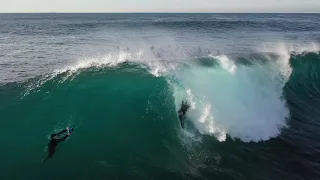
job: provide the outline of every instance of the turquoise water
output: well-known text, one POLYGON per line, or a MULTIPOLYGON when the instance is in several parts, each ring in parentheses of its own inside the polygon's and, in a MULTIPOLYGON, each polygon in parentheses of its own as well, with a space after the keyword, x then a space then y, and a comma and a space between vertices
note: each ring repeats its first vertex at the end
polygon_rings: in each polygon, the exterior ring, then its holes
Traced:
POLYGON ((4 146, 0 150, 0 179, 187 179, 317 179, 319 175, 319 127, 320 85, 319 77, 320 59, 318 42, 319 34, 315 36, 319 22, 318 15, 285 15, 181 14, 44 14, 14 15, 0 14, 1 31, 0 78, 0 143, 4 146), (74 133, 65 141, 58 145, 56 154, 46 162, 42 163, 48 152, 46 148, 51 133, 61 131, 68 126, 74 127, 74 133), (188 100, 191 106, 186 117, 186 128, 182 130, 177 115, 182 100, 188 100), (266 39, 262 45, 257 42, 259 38, 266 39), (311 19, 315 20, 312 26, 306 22, 311 19), (272 37, 276 37, 283 42, 275 42, 272 37), (266 23, 270 23, 270 29, 266 28, 266 23))
MULTIPOLYGON (((141 69, 131 72, 124 72, 121 68, 107 71, 103 70, 88 70, 71 81, 59 83, 57 78, 47 82, 38 90, 33 91, 27 96, 22 99, 12 94, 8 101, 14 103, 1 110, 3 117, 7 117, 15 128, 11 132, 5 131, 1 133, 17 134, 18 138, 13 136, 10 143, 19 145, 18 152, 14 152, 2 160, 8 165, 12 163, 10 159, 21 159, 20 163, 15 163, 11 166, 21 166, 21 172, 7 178, 15 177, 19 179, 21 173, 26 173, 35 178, 39 177, 57 179, 68 176, 78 179, 84 175, 78 175, 79 170, 92 174, 103 175, 108 172, 99 172, 105 168, 115 172, 110 174, 124 173, 133 167, 140 168, 146 168, 155 160, 160 168, 165 168, 175 156, 169 152, 173 150, 181 152, 182 146, 168 148, 179 143, 176 130, 180 130, 177 121, 169 121, 176 118, 174 107, 166 106, 173 103, 173 98, 169 96, 168 84, 161 78, 155 78, 141 69), (73 126, 77 135, 73 136, 66 142, 59 145, 58 150, 54 158, 45 164, 41 164, 41 158, 46 156, 44 149, 50 133, 54 130, 58 131, 67 126, 73 126), (67 173, 61 170, 72 166, 77 168, 67 173), (50 173, 53 167, 56 173, 50 177, 46 177, 45 173, 50 173), (115 164, 122 164, 122 160, 128 161, 119 170, 115 164), (135 165, 135 161, 143 161, 142 165, 135 165), (139 87, 134 83, 143 82, 139 87), (41 168, 35 172, 34 166, 41 168), (40 142, 33 140, 42 137, 40 142), (78 164, 85 161, 82 167, 78 164), (127 91, 128 87, 132 90, 127 91)), ((183 168, 176 165, 178 169, 183 168)))

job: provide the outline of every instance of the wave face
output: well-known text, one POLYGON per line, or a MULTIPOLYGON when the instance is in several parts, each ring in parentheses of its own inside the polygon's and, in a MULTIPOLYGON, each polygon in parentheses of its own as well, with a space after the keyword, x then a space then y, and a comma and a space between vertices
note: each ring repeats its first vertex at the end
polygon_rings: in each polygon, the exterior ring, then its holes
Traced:
POLYGON ((1 159, 0 179, 284 179, 315 179, 320 176, 318 156, 319 152, 320 84, 320 52, 318 27, 319 15, 275 15, 153 14, 136 14, 132 15, 114 14, 107 15, 101 14, 47 14, 42 16, 31 14, 27 15, 0 15, 0 32, 5 43, 0 42, 0 92, 0 142, 5 148, 0 149, 1 159), (51 133, 59 131, 67 126, 73 126, 75 131, 68 140, 60 144, 54 157, 44 164, 39 163, 48 154, 46 147, 51 133), (185 129, 181 129, 177 114, 183 100, 187 100, 191 106, 186 116, 185 129))
MULTIPOLYGON (((91 139, 98 139, 102 137, 107 144, 118 143, 105 152, 112 154, 111 151, 121 151, 124 145, 127 149, 122 153, 123 158, 133 158, 137 156, 143 159, 148 157, 157 162, 164 168, 169 165, 156 157, 155 152, 161 153, 160 158, 164 156, 173 158, 186 147, 191 152, 198 148, 198 142, 207 143, 203 136, 214 137, 217 141, 225 142, 228 138, 245 142, 256 142, 265 141, 280 136, 283 131, 285 137, 289 131, 299 131, 296 124, 312 129, 314 125, 319 123, 313 119, 318 117, 317 109, 320 103, 317 102, 320 85, 318 79, 320 54, 310 52, 286 54, 266 53, 238 58, 231 60, 225 55, 209 55, 205 57, 195 58, 179 63, 175 62, 169 66, 167 61, 151 60, 144 60, 143 54, 139 53, 140 60, 123 59, 123 53, 128 57, 133 57, 130 53, 121 52, 116 55, 109 54, 106 59, 93 59, 82 61, 73 66, 68 66, 62 69, 58 69, 51 74, 37 77, 21 83, 8 83, 1 86, 2 105, 0 109, 5 121, 19 122, 22 118, 27 122, 14 125, 18 129, 28 131, 42 123, 44 129, 34 134, 38 134, 42 131, 50 132, 50 126, 58 130, 68 125, 74 126, 79 132, 80 139, 90 141, 86 146, 95 146, 91 139), (180 127, 176 113, 180 107, 180 102, 185 99, 189 101, 191 108, 187 116, 187 128, 180 133, 180 127), (143 155, 134 154, 141 148, 148 153, 143 155), (310 109, 315 110, 313 114, 308 113, 310 109), (296 117, 304 117, 296 121, 296 117), (86 137, 90 133, 90 138, 86 137)), ((173 171, 182 172, 200 164, 191 162, 177 166, 171 163, 173 171)), ((316 134, 308 133, 306 137, 317 138, 316 134)), ((108 156, 109 163, 116 162, 116 159, 108 156)), ((97 161, 98 164, 106 165, 106 161, 97 161)), ((186 157, 181 155, 181 162, 186 157)))
MULTIPOLYGON (((41 78, 36 85, 31 85, 25 95, 30 94, 30 91, 34 91, 33 86, 42 91, 43 86, 52 81, 61 81, 62 84, 72 84, 77 81, 82 84, 82 77, 88 76, 95 80, 96 73, 107 73, 103 78, 103 82, 99 82, 93 85, 98 87, 102 84, 108 84, 107 89, 117 78, 117 83, 123 92, 119 91, 113 96, 122 97, 125 91, 134 92, 140 92, 129 87, 131 86, 135 87, 136 83, 143 87, 146 84, 153 82, 155 87, 159 78, 166 82, 159 87, 162 89, 168 89, 166 96, 175 99, 171 102, 166 102, 170 110, 174 112, 178 111, 180 104, 183 100, 187 99, 192 106, 192 110, 189 112, 190 120, 195 127, 200 133, 205 134, 213 135, 220 141, 225 141, 228 134, 233 139, 239 139, 245 142, 252 142, 264 141, 279 135, 282 128, 286 128, 286 122, 289 117, 289 113, 283 93, 283 88, 290 77, 291 69, 289 63, 290 55, 274 55, 266 54, 261 56, 261 61, 252 61, 253 63, 249 65, 233 61, 224 55, 209 55, 205 57, 205 61, 214 62, 216 66, 199 64, 204 58, 196 58, 183 63, 162 61, 157 59, 150 60, 150 59, 145 60, 144 54, 140 51, 135 53, 127 52, 120 52, 117 54, 110 54, 102 59, 91 59, 78 62, 76 65, 56 70, 52 75, 41 78), (124 74, 132 71, 136 71, 141 74, 137 75, 136 79, 130 79, 131 75, 124 74), (148 75, 154 78, 147 81, 141 78, 146 76, 144 71, 151 73, 148 75), (114 71, 115 75, 110 75, 110 71, 114 71), (140 69, 134 69, 135 66, 140 67, 140 69), (126 77, 122 78, 116 76, 124 76, 126 77)), ((141 93, 146 95, 151 96, 151 92, 144 92, 142 89, 141 93)), ((162 103, 155 103, 155 108, 162 103)), ((77 94, 77 89, 75 88, 73 93, 77 94)), ((89 84, 83 86, 93 86, 89 84)))

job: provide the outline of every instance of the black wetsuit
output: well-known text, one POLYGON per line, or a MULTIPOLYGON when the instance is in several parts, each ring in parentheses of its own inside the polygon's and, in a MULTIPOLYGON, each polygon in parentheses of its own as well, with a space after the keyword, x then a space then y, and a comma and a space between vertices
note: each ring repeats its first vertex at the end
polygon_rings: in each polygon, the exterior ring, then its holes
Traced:
POLYGON ((43 160, 45 161, 52 157, 54 154, 56 150, 56 146, 61 142, 67 139, 68 135, 66 135, 61 138, 59 138, 59 134, 60 135, 67 132, 67 130, 64 130, 58 133, 52 134, 51 137, 50 141, 48 145, 48 149, 49 153, 46 159, 43 160))
POLYGON ((184 128, 184 117, 186 113, 189 108, 190 107, 188 103, 183 101, 180 109, 178 112, 179 118, 181 125, 182 128, 184 128))

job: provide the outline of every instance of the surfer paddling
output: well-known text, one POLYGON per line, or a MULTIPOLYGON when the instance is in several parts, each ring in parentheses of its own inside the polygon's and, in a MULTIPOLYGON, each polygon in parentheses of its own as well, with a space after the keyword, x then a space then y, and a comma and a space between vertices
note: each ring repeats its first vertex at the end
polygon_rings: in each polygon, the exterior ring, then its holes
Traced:
POLYGON ((49 154, 48 154, 47 158, 42 161, 44 162, 53 156, 56 150, 56 147, 59 143, 64 141, 69 137, 73 130, 73 128, 67 127, 66 129, 61 131, 57 133, 51 134, 50 141, 48 145, 49 154), (60 138, 61 135, 65 133, 67 133, 66 135, 60 138))
POLYGON ((187 101, 182 101, 181 107, 179 111, 178 112, 179 119, 181 124, 181 127, 184 128, 184 118, 186 114, 186 113, 188 110, 190 106, 189 105, 187 101))

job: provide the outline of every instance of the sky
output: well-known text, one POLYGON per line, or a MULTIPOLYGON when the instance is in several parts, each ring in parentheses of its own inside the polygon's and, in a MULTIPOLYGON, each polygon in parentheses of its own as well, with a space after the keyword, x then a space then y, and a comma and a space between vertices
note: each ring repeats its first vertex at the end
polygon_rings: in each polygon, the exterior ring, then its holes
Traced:
POLYGON ((320 0, 0 0, 0 13, 15 12, 231 12, 284 12, 309 13, 311 12, 316 13, 320 13, 320 0))

